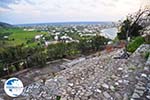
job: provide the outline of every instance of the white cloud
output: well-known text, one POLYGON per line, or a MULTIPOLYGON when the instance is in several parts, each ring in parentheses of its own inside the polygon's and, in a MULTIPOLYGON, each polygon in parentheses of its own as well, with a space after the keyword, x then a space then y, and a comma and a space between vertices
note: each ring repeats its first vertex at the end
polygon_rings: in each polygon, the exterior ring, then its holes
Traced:
MULTIPOLYGON (((21 1, 20 3, 16 4, 11 4, 8 6, 12 9, 6 10, 0 8, 0 11, 3 15, 2 21, 5 20, 4 16, 5 16, 7 20, 9 16, 10 19, 6 21, 10 22, 9 21, 13 23, 26 23, 43 22, 70 21, 104 21, 102 20, 109 21, 116 21, 124 17, 129 13, 130 13, 134 12, 138 10, 141 4, 141 0, 96 0, 32 0, 32 3, 29 3, 25 1, 21 1)), ((1 17, 0 15, 0 19, 1 21, 1 17)))

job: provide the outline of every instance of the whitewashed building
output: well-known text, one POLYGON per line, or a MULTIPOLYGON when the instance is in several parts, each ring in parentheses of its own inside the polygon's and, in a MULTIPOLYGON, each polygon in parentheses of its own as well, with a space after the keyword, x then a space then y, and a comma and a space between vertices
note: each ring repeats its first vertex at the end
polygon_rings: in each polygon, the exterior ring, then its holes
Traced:
POLYGON ((39 40, 44 36, 42 35, 36 35, 35 38, 35 40, 39 40))

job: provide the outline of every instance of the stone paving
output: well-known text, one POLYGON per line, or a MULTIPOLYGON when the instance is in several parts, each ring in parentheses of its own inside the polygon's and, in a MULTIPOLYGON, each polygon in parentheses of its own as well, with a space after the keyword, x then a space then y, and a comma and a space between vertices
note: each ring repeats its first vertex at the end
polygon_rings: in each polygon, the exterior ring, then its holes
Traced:
POLYGON ((150 100, 150 69, 149 71, 150 64, 150 56, 147 61, 144 56, 144 53, 150 50, 150 45, 142 45, 128 58, 130 59, 113 59, 113 57, 118 56, 122 53, 122 49, 116 50, 110 53, 106 53, 104 51, 100 56, 92 57, 83 60, 75 64, 74 64, 70 67, 65 67, 66 69, 62 71, 57 73, 56 77, 49 79, 45 81, 43 80, 39 80, 36 82, 25 87, 24 91, 20 97, 18 98, 13 99, 16 100, 56 100, 57 97, 60 96, 62 100, 150 100))

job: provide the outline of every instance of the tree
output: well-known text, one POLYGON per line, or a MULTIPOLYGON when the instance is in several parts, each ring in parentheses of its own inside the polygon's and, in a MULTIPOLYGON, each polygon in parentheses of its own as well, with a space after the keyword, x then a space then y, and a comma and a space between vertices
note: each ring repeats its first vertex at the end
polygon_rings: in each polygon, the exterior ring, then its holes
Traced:
POLYGON ((89 52, 92 48, 92 42, 91 38, 82 38, 82 40, 81 38, 78 46, 79 51, 80 50, 82 54, 85 54, 89 52))
POLYGON ((45 52, 45 48, 41 46, 36 46, 38 47, 30 48, 31 49, 27 48, 29 49, 28 52, 26 59, 27 64, 31 67, 35 66, 42 67, 46 64, 47 58, 47 56, 45 52))
POLYGON ((51 61, 52 60, 64 57, 66 52, 66 44, 64 43, 58 43, 56 44, 52 44, 48 46, 47 51, 48 57, 51 61))
MULTIPOLYGON (((123 21, 120 31, 120 32, 117 33, 118 39, 121 40, 126 40, 127 39, 127 35, 126 37, 128 29, 132 27, 131 26, 132 20, 128 18, 127 19, 123 21)), ((135 37, 140 36, 140 32, 139 31, 143 29, 143 27, 137 23, 135 23, 134 26, 133 30, 129 33, 128 34, 129 37, 131 38, 135 37)))
POLYGON ((80 52, 78 48, 78 43, 74 42, 70 42, 72 43, 67 43, 66 46, 66 50, 65 55, 71 57, 76 56, 76 55, 80 54, 80 52))
MULTIPOLYGON (((131 20, 131 23, 128 23, 128 26, 125 32, 126 32, 126 36, 125 40, 126 38, 126 43, 124 53, 121 58, 128 58, 129 55, 127 53, 128 39, 128 37, 131 37, 134 33, 135 32, 136 32, 136 28, 140 29, 139 28, 137 25, 140 25, 140 21, 144 19, 141 18, 144 16, 149 16, 150 14, 150 9, 143 9, 145 10, 140 9, 135 15, 131 15, 127 17, 131 20)), ((138 34, 134 35, 136 36, 138 34)))
POLYGON ((92 46, 93 50, 98 51, 99 49, 103 49, 104 45, 110 40, 105 38, 106 37, 100 36, 96 36, 92 38, 92 46))

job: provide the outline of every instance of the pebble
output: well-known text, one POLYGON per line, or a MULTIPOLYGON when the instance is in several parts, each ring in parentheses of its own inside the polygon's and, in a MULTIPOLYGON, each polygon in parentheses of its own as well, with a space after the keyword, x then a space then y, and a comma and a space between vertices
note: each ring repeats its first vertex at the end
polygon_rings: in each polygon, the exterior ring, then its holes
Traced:
POLYGON ((119 66, 118 70, 121 71, 124 69, 120 67, 119 66))
POLYGON ((141 81, 139 81, 137 85, 142 86, 146 84, 141 81))
MULTIPOLYGON (((76 98, 73 100, 82 100, 78 97, 74 97, 76 98)), ((68 99, 67 98, 67 100, 68 100, 68 99)))
POLYGON ((116 79, 118 77, 114 75, 111 76, 112 79, 116 79))
MULTIPOLYGON (((89 96, 93 94, 94 93, 90 91, 86 91, 84 95, 87 96, 89 96)), ((99 90, 96 92, 101 92, 101 90, 99 90)))
POLYGON ((143 77, 147 77, 147 75, 143 73, 143 74, 140 75, 143 77))
POLYGON ((99 89, 94 90, 99 93, 103 92, 99 89))
POLYGON ((71 95, 72 93, 74 95, 76 92, 75 88, 74 90, 73 88, 71 91, 71 95))
POLYGON ((40 93, 40 88, 39 88, 32 90, 32 93, 36 95, 40 93))
POLYGON ((144 91, 142 90, 138 90, 136 88, 134 92, 138 93, 141 97, 144 93, 144 91))
POLYGON ((122 100, 122 96, 118 93, 115 93, 115 96, 117 100, 122 100))
POLYGON ((132 96, 132 98, 136 99, 140 98, 139 94, 134 92, 132 96))
POLYGON ((150 88, 150 83, 149 84, 148 82, 147 87, 150 88))
POLYGON ((67 100, 67 98, 65 97, 61 97, 61 100, 67 100))
POLYGON ((123 80, 118 80, 118 83, 123 83, 123 80))
POLYGON ((81 80, 84 80, 84 78, 81 78, 81 80))
POLYGON ((54 79, 55 82, 57 82, 57 79, 54 79))
POLYGON ((140 86, 138 85, 137 84, 136 89, 140 90, 144 90, 147 89, 143 86, 140 86))
POLYGON ((111 95, 109 93, 105 91, 106 92, 103 92, 104 97, 107 98, 111 98, 111 95))
POLYGON ((146 71, 149 71, 149 67, 144 67, 145 72, 146 71))
POLYGON ((114 82, 116 83, 114 84, 118 86, 120 84, 118 82, 114 82))
POLYGON ((129 100, 128 95, 125 93, 123 96, 123 100, 129 100))
POLYGON ((127 85, 129 82, 128 80, 123 80, 123 83, 127 85))
POLYGON ((126 78, 130 76, 127 74, 123 77, 126 78))
POLYGON ((114 86, 110 86, 110 89, 113 91, 115 91, 115 87, 114 86))
POLYGON ((103 85, 102 83, 102 87, 103 87, 107 89, 109 88, 109 84, 108 86, 105 82, 103 85))
POLYGON ((100 66, 100 68, 105 68, 102 66, 100 66))
POLYGON ((71 83, 68 83, 69 86, 73 86, 75 84, 71 83))
POLYGON ((148 95, 145 97, 150 100, 150 96, 148 95))

